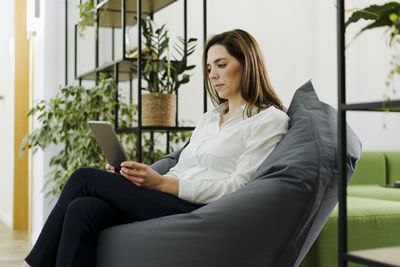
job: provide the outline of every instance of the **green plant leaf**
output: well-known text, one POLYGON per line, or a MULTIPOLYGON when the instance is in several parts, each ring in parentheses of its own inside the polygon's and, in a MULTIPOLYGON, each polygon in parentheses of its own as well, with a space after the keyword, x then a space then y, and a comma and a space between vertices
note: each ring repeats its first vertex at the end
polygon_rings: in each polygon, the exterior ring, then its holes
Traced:
POLYGON ((391 27, 393 24, 389 17, 391 13, 398 13, 400 9, 400 3, 394 2, 390 2, 383 5, 372 5, 360 10, 353 12, 349 19, 345 22, 345 28, 347 28, 350 24, 355 23, 362 19, 367 20, 373 20, 374 22, 361 29, 357 36, 366 30, 386 26, 391 27))
POLYGON ((78 29, 81 36, 83 36, 87 25, 92 22, 94 5, 94 0, 88 0, 83 3, 78 5, 79 11, 78 29))
POLYGON ((184 72, 192 70, 195 66, 187 66, 187 59, 195 50, 197 39, 195 38, 191 38, 185 42, 185 40, 181 37, 177 37, 179 43, 171 45, 168 35, 168 30, 165 24, 160 27, 156 27, 153 21, 148 18, 142 20, 142 30, 144 38, 144 44, 149 50, 146 54, 146 60, 144 60, 143 71, 143 78, 147 83, 147 87, 142 89, 150 92, 169 93, 176 92, 180 86, 181 82, 187 83, 190 76, 181 77, 184 73, 184 72), (166 55, 168 46, 173 47, 179 56, 179 59, 174 56, 169 69, 168 66, 168 55, 166 55), (158 59, 157 64, 153 61, 154 56, 158 59), (170 71, 170 75, 168 75, 168 68, 170 71))

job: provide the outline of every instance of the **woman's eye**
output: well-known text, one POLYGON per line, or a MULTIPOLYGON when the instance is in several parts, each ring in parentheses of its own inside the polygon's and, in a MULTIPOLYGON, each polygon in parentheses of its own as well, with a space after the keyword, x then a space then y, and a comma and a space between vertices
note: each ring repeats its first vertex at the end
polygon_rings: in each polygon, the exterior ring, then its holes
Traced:
POLYGON ((211 71, 211 69, 209 68, 207 70, 209 74, 211 71))
POLYGON ((218 64, 219 69, 220 68, 224 68, 227 64, 218 64))

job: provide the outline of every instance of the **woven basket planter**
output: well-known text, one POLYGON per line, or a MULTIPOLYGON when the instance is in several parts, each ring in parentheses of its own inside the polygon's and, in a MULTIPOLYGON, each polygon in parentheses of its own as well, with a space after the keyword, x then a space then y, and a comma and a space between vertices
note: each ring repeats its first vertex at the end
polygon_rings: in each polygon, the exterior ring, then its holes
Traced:
POLYGON ((142 94, 142 126, 163 126, 176 127, 176 95, 174 94, 151 93, 147 94, 142 94))

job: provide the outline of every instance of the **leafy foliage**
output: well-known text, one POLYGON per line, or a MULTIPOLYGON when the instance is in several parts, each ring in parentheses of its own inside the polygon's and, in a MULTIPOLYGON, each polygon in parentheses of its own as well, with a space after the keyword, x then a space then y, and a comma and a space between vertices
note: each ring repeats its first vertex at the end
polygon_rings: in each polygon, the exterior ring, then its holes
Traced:
MULTIPOLYGON (((179 59, 175 57, 174 58, 175 63, 171 65, 170 78, 168 82, 170 81, 168 88, 171 88, 170 91, 176 92, 182 84, 187 84, 190 80, 190 74, 184 74, 186 71, 194 69, 196 65, 188 65, 187 59, 190 55, 194 53, 196 45, 197 39, 195 38, 191 38, 185 43, 184 39, 178 36, 178 40, 181 45, 175 45, 174 47, 177 52, 181 58, 179 59)), ((167 78, 165 72, 163 78, 163 79, 167 78)))
POLYGON ((86 25, 87 25, 92 22, 93 18, 94 0, 88 0, 78 5, 79 11, 79 16, 78 27, 80 35, 83 36, 83 32, 85 31, 86 25))
POLYGON ((390 101, 390 94, 396 94, 396 87, 398 86, 396 83, 396 76, 400 76, 400 54, 399 50, 400 40, 400 2, 389 2, 382 5, 372 5, 360 10, 354 11, 345 24, 346 29, 351 24, 357 22, 362 19, 372 21, 371 23, 361 29, 354 38, 359 36, 364 31, 385 26, 389 31, 389 41, 388 43, 389 47, 393 49, 393 54, 392 59, 390 62, 390 68, 386 83, 387 90, 384 94, 385 101, 390 101))
MULTIPOLYGON (((88 120, 104 120, 114 123, 114 114, 116 105, 115 98, 117 87, 112 79, 106 79, 102 74, 99 84, 89 89, 79 86, 71 85, 61 89, 55 98, 48 101, 42 100, 28 112, 27 116, 35 116, 41 126, 35 129, 22 140, 20 155, 28 148, 34 148, 34 153, 39 149, 45 149, 57 144, 61 148, 57 154, 52 157, 49 164, 51 169, 45 187, 49 189, 48 194, 59 195, 67 180, 75 169, 85 166, 104 168, 107 162, 87 123, 88 120)), ((159 138, 151 139, 149 134, 144 134, 142 153, 144 163, 150 164, 166 154, 158 148, 159 138)), ((131 127, 136 122, 134 118, 138 107, 125 104, 119 95, 119 127, 131 127)), ((120 134, 121 141, 126 149, 128 156, 131 160, 136 160, 136 143, 137 134, 120 134)), ((190 133, 173 133, 171 140, 175 143, 170 147, 177 148, 190 139, 190 133)))
POLYGON ((194 69, 196 65, 188 65, 188 58, 195 50, 197 39, 195 38, 191 38, 185 42, 185 41, 182 37, 178 37, 179 43, 174 45, 175 51, 179 54, 179 58, 173 57, 172 62, 170 59, 169 52, 170 39, 168 36, 168 31, 165 24, 160 27, 155 29, 154 23, 149 19, 142 19, 142 23, 143 35, 145 40, 144 44, 146 48, 143 53, 144 59, 143 77, 147 83, 147 87, 145 90, 156 93, 172 93, 177 91, 181 85, 190 82, 190 75, 184 72, 194 69))
POLYGON ((350 24, 358 22, 360 19, 371 20, 374 21, 361 29, 357 36, 366 30, 381 27, 387 27, 391 28, 391 40, 400 33, 400 18, 399 20, 400 12, 400 3, 396 2, 390 2, 380 6, 378 5, 372 5, 366 8, 353 12, 351 16, 345 24, 346 29, 350 24))
POLYGON ((164 25, 154 31, 154 27, 153 23, 149 20, 142 19, 142 23, 143 35, 145 39, 144 46, 145 44, 146 49, 143 55, 144 59, 143 78, 147 81, 147 86, 146 90, 150 92, 162 92, 165 87, 166 89, 166 82, 161 78, 160 73, 167 70, 167 58, 161 56, 166 52, 168 45, 169 41, 168 32, 164 25))

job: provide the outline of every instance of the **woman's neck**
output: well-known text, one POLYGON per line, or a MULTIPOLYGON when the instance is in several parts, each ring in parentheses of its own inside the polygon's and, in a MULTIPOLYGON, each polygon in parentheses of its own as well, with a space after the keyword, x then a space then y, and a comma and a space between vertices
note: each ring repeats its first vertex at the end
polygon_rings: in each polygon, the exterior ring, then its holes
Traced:
POLYGON ((241 97, 237 97, 239 98, 232 99, 228 99, 228 107, 227 114, 231 115, 235 114, 238 109, 245 104, 246 104, 246 101, 241 97))

